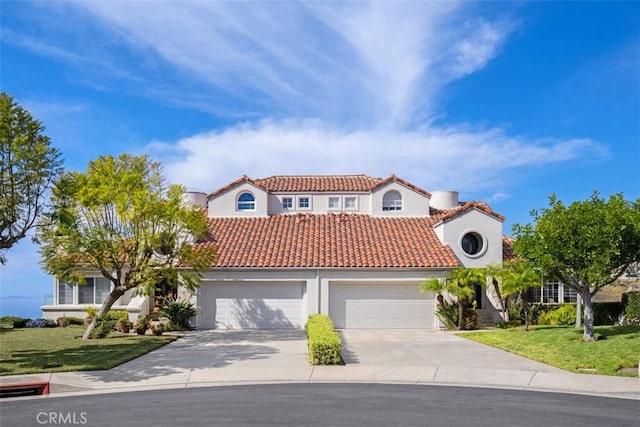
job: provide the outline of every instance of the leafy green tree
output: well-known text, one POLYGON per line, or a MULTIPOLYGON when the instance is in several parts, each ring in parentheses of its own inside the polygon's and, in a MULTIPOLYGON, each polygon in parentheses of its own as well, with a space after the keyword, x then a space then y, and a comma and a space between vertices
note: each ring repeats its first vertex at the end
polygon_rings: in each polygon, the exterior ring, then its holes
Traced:
MULTIPOLYGON (((484 269, 459 267, 453 270, 448 279, 431 279, 424 282, 420 285, 422 291, 431 291, 436 292, 438 303, 443 313, 447 313, 444 301, 444 294, 449 294, 457 298, 458 304, 458 320, 457 329, 462 329, 464 324, 465 310, 470 306, 470 302, 475 294, 473 285, 479 285, 484 287, 486 279, 486 273, 484 269)), ((453 322, 450 316, 446 315, 445 323, 453 322)))
POLYGON ((579 293, 584 305, 584 324, 583 341, 595 341, 592 297, 604 287, 617 280, 632 263, 640 261, 640 198, 634 202, 626 201, 621 194, 611 195, 607 201, 594 192, 592 196, 585 201, 577 201, 566 207, 554 194, 550 197, 549 207, 533 212, 534 224, 514 225, 514 248, 517 254, 529 260, 547 276, 559 280, 579 293))
POLYGON ((3 92, 0 96, 0 264, 4 264, 6 259, 3 253, 25 236, 27 232, 35 227, 45 208, 46 194, 53 181, 61 172, 62 161, 58 150, 50 145, 50 137, 43 135, 44 127, 41 122, 34 119, 29 112, 16 103, 12 97, 3 92))
POLYGON ((183 188, 176 185, 168 185, 161 172, 160 164, 150 161, 144 156, 121 155, 117 158, 106 156, 90 162, 87 171, 66 173, 57 181, 52 191, 52 211, 50 215, 51 227, 40 229, 42 264, 45 270, 60 279, 81 285, 85 282, 85 274, 89 271, 98 271, 112 283, 112 289, 82 338, 88 339, 97 322, 126 291, 133 290, 134 295, 154 295, 157 284, 166 279, 191 289, 197 288, 202 272, 212 264, 215 254, 212 248, 197 248, 192 244, 207 234, 206 218, 202 211, 182 203, 183 188))

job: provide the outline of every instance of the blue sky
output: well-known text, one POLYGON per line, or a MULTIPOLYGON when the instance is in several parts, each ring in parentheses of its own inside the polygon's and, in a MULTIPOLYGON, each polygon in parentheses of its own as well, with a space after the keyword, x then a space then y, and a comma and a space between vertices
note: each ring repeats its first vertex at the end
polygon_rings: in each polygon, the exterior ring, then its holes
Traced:
MULTIPOLYGON (((597 188, 604 196, 622 191, 627 199, 640 198, 640 2, 308 2, 264 2, 136 1, 130 2, 2 1, 0 86, 47 126, 46 133, 63 153, 66 168, 84 170, 88 161, 105 154, 146 153, 163 162, 169 180, 209 192, 243 175, 363 173, 383 177, 395 174, 427 190, 458 189, 463 200, 485 200, 506 217, 504 232, 509 235, 513 223, 530 221, 530 210, 543 207, 553 191, 565 202, 585 199, 597 188)), ((37 317, 45 295, 52 292, 51 279, 39 269, 37 248, 26 240, 10 250, 8 264, 0 268, 0 313, 37 317)))

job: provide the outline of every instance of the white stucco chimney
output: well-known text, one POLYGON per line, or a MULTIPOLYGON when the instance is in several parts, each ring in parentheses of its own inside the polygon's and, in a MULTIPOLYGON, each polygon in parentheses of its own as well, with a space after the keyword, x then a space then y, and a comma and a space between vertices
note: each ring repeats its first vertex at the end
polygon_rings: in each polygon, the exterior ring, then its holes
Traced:
POLYGON ((446 210, 458 207, 459 203, 458 196, 459 198, 459 193, 456 191, 435 191, 431 193, 431 198, 429 204, 430 207, 435 209, 442 210, 446 210))
POLYGON ((202 208, 206 208, 208 203, 207 202, 207 195, 203 192, 199 190, 195 189, 188 189, 183 193, 182 200, 185 205, 190 205, 196 207, 202 208))

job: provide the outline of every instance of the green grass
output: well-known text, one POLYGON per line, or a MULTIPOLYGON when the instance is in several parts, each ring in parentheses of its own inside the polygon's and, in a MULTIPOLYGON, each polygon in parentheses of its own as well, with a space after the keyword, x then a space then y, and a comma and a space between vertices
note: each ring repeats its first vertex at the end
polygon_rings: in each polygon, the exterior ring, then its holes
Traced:
POLYGON ((84 327, 74 326, 64 328, 36 328, 14 329, 0 329, 0 375, 6 375, 84 370, 101 370, 108 369, 138 357, 148 352, 164 345, 177 338, 170 336, 142 336, 113 333, 107 338, 103 339, 81 340, 84 327))
POLYGON ((620 368, 637 368, 640 357, 640 326, 601 326, 595 328, 597 341, 591 343, 583 342, 582 338, 583 330, 568 326, 534 326, 526 333, 523 327, 501 330, 465 333, 460 333, 459 336, 498 348, 572 372, 593 373, 602 375, 637 376, 637 373, 617 373, 620 368))

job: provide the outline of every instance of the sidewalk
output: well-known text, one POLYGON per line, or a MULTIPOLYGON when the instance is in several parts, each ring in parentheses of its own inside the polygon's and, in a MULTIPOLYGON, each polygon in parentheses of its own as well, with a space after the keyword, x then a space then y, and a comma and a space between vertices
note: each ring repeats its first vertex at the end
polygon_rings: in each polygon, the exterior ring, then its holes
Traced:
MULTIPOLYGON (((162 348, 107 371, 68 372, 0 377, 0 384, 46 382, 50 384, 50 397, 90 393, 101 393, 246 384, 275 383, 345 383, 349 382, 394 383, 501 388, 523 390, 587 394, 640 400, 640 378, 633 378, 571 373, 504 352, 482 354, 493 350, 487 348, 463 347, 454 336, 433 334, 434 345, 448 353, 426 360, 418 352, 428 350, 427 344, 421 341, 425 348, 409 347, 403 350, 393 345, 394 352, 406 351, 407 356, 398 363, 378 357, 364 357, 343 366, 311 366, 307 360, 306 340, 298 333, 286 335, 270 333, 235 332, 228 334, 195 333, 184 337, 162 348), (480 361, 475 366, 464 366, 461 356, 470 352, 480 361), (447 351, 445 340, 452 349, 447 351)), ((465 345, 474 345, 471 341, 463 340, 465 345)))

